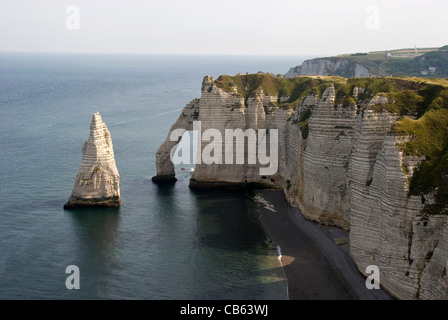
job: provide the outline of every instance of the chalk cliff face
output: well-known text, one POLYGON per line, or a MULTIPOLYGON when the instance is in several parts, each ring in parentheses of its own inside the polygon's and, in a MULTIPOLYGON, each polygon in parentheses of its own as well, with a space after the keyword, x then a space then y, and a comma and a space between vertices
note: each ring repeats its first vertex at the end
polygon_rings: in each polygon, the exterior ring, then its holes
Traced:
MULTIPOLYGON (((171 133, 177 129, 181 129, 178 134, 180 136, 184 130, 193 130, 194 121, 200 121, 201 125, 199 129, 200 133, 203 137, 199 150, 202 151, 214 138, 204 139, 204 133, 209 129, 217 129, 224 140, 226 135, 225 130, 241 129, 243 132, 250 128, 255 130, 262 129, 272 129, 280 127, 281 131, 285 120, 290 117, 290 112, 279 110, 274 115, 268 110, 274 108, 271 101, 277 101, 277 97, 265 95, 262 90, 246 100, 237 92, 237 87, 233 87, 229 93, 219 88, 212 77, 205 77, 202 86, 202 97, 191 102, 184 108, 179 118, 171 128, 170 133, 156 154, 156 161, 157 175, 152 178, 154 182, 175 181, 173 164, 171 160, 173 147, 178 143, 177 139, 171 139, 171 133)), ((247 162, 247 152, 243 155, 242 163, 238 163, 236 150, 233 151, 232 164, 225 160, 225 149, 221 148, 221 162, 205 163, 201 156, 197 157, 196 169, 190 182, 191 187, 204 188, 223 185, 239 187, 246 184, 259 184, 265 186, 274 186, 273 180, 259 174, 260 170, 260 165, 247 162)), ((269 140, 269 131, 265 138, 269 140)), ((247 147, 247 139, 243 141, 247 147)))
POLYGON ((409 187, 407 178, 402 169, 403 163, 408 162, 415 163, 416 159, 408 159, 397 148, 398 138, 386 135, 383 140, 377 153, 375 162, 369 160, 367 154, 359 147, 354 150, 354 161, 350 171, 352 187, 350 189, 351 194, 350 233, 350 252, 355 261, 361 266, 372 264, 379 265, 381 272, 381 285, 389 289, 398 297, 405 299, 446 299, 448 294, 446 283, 446 267, 447 263, 446 252, 446 234, 442 234, 447 222, 447 216, 425 216, 420 213, 424 206, 419 196, 408 196, 409 187), (365 173, 371 172, 371 174, 355 174, 361 168, 365 168, 365 173))
POLYGON ((174 167, 172 160, 172 148, 178 144, 178 140, 171 141, 171 133, 177 130, 179 131, 179 139, 186 130, 193 130, 193 121, 197 120, 199 111, 199 99, 194 99, 184 107, 178 119, 171 127, 170 132, 165 141, 158 150, 156 154, 156 163, 157 175, 151 179, 155 182, 176 182, 174 167))
POLYGON ((82 162, 76 178, 71 196, 68 201, 64 206, 65 209, 96 207, 116 207, 121 204, 119 182, 119 174, 116 165, 111 137, 106 125, 102 120, 101 116, 98 112, 93 115, 90 127, 90 134, 88 139, 84 144, 82 148, 82 162))
POLYGON ((341 57, 330 57, 328 58, 320 58, 305 60, 302 65, 291 68, 284 76, 287 78, 292 78, 298 76, 332 75, 347 77, 354 77, 356 78, 361 77, 365 77, 374 76, 367 67, 360 64, 341 57))
MULTIPOLYGON (((411 136, 397 134, 393 128, 403 117, 391 107, 396 105, 394 96, 384 94, 379 88, 395 88, 407 96, 413 84, 392 80, 381 80, 381 86, 372 79, 347 81, 333 78, 310 78, 278 79, 263 74, 215 79, 208 77, 204 78, 201 97, 188 104, 171 130, 184 125, 187 130, 192 129, 193 120, 201 120, 201 132, 212 127, 225 136, 225 129, 278 129, 278 170, 273 175, 262 175, 259 170, 263 164, 198 164, 190 182, 190 187, 255 186, 273 186, 283 189, 287 200, 294 206, 298 206, 305 217, 320 223, 338 226, 350 231, 350 253, 362 274, 369 265, 379 266, 381 285, 398 298, 407 299, 448 299, 447 267, 448 263, 448 216, 444 214, 427 214, 424 210, 426 204, 420 196, 410 194, 410 182, 426 157, 422 155, 411 155, 403 151, 403 144, 411 140, 411 136)), ((170 150, 176 143, 167 139, 157 154, 157 173, 159 177, 174 177, 174 170, 169 158, 170 150)), ((202 140, 200 151, 211 142, 202 140)))

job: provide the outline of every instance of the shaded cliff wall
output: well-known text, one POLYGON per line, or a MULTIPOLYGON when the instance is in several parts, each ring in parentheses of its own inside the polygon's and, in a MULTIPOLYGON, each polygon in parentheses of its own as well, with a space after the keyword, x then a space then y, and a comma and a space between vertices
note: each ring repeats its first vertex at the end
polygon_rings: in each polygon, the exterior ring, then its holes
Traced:
MULTIPOLYGON (((212 142, 212 139, 204 139, 204 132, 210 129, 218 130, 224 140, 226 135, 225 129, 229 129, 233 130, 238 129, 245 131, 249 129, 257 130, 262 129, 276 128, 276 122, 273 116, 263 107, 270 105, 271 99, 276 101, 276 97, 267 96, 262 91, 257 93, 254 97, 250 97, 245 101, 244 97, 238 94, 235 86, 230 93, 219 88, 211 77, 206 77, 203 82, 202 89, 202 96, 199 102, 200 110, 198 119, 201 123, 201 132, 202 138, 200 150, 204 151, 204 148, 212 142)), ((239 159, 242 163, 238 163, 236 153, 236 149, 233 150, 233 163, 225 162, 226 152, 224 145, 220 148, 221 152, 221 163, 214 163, 206 164, 201 158, 201 163, 197 164, 195 172, 191 178, 190 186, 200 188, 212 187, 217 185, 240 186, 248 183, 268 185, 273 185, 272 180, 264 179, 259 174, 260 167, 258 163, 254 164, 249 163, 248 158, 248 141, 246 138, 237 140, 245 145, 244 159, 239 159)), ((260 137, 257 136, 258 141, 260 137)))
POLYGON ((82 160, 81 165, 78 171, 72 193, 68 201, 64 206, 65 209, 69 209, 95 207, 116 207, 121 205, 119 183, 120 179, 115 160, 112 141, 110 133, 100 114, 97 111, 92 117, 90 128, 90 132, 88 140, 84 142, 82 149, 82 160))
POLYGON ((406 299, 446 299, 448 294, 446 275, 446 230, 447 216, 441 215, 426 216, 420 213, 424 206, 420 197, 408 195, 409 189, 408 179, 404 173, 402 167, 404 163, 415 164, 418 160, 406 156, 396 147, 400 139, 386 134, 374 163, 368 164, 368 160, 357 154, 359 149, 355 151, 354 160, 359 167, 366 166, 372 173, 371 178, 363 178, 351 171, 351 178, 350 249, 350 254, 360 267, 372 264, 378 265, 381 271, 381 284, 399 298, 406 299))
POLYGON ((155 182, 171 182, 176 181, 174 165, 172 161, 172 155, 171 153, 173 149, 179 142, 183 132, 193 129, 193 122, 198 119, 199 107, 199 99, 194 99, 184 107, 175 123, 171 127, 169 133, 163 144, 159 148, 156 154, 156 165, 157 175, 151 179, 155 182), (175 130, 179 130, 179 139, 172 142, 171 135, 175 130))

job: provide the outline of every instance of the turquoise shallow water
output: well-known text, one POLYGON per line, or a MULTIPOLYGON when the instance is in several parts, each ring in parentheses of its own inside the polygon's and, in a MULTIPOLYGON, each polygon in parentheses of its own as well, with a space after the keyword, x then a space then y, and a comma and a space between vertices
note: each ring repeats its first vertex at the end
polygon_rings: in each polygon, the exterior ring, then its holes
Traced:
POLYGON ((279 264, 276 250, 269 242, 257 218, 257 208, 248 193, 194 192, 188 188, 189 172, 177 170, 179 181, 173 186, 157 186, 149 180, 155 173, 155 154, 182 108, 192 99, 200 96, 202 76, 263 71, 283 74, 292 66, 299 64, 305 57, 241 57, 195 56, 3 54, 0 60, 0 299, 286 299, 286 280, 279 264), (111 133, 121 184, 122 206, 118 209, 68 211, 61 209, 69 196, 81 161, 81 146, 88 137, 91 114, 100 111, 111 133), (80 270, 80 290, 68 290, 65 286, 67 265, 77 265, 80 270))

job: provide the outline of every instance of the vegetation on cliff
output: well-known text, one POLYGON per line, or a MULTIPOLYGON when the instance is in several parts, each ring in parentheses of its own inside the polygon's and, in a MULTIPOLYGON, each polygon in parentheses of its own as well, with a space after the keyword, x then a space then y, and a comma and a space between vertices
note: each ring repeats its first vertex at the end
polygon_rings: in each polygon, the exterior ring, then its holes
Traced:
POLYGON ((413 49, 405 49, 387 52, 373 52, 361 55, 344 55, 338 56, 348 60, 348 65, 350 66, 356 63, 360 64, 369 69, 372 74, 384 76, 392 75, 396 76, 443 77, 448 77, 448 52, 444 48, 438 48, 421 49, 417 55, 413 49), (435 68, 434 73, 429 70, 433 67, 435 68))
POLYGON ((283 78, 275 77, 269 74, 261 74, 257 74, 230 76, 226 75, 221 75, 215 82, 218 87, 228 92, 232 92, 234 86, 237 88, 237 94, 241 95, 247 102, 247 98, 254 97, 256 93, 262 90, 265 95, 278 96, 278 101, 273 103, 277 107, 295 109, 304 97, 310 94, 314 94, 321 96, 324 90, 332 83, 346 82, 346 79, 339 77, 309 77, 283 78))
POLYGON ((429 214, 442 213, 448 214, 448 87, 436 86, 429 86, 420 90, 420 100, 417 106, 420 110, 418 118, 414 119, 407 117, 403 117, 400 121, 396 123, 393 129, 394 133, 398 135, 403 135, 411 137, 410 141, 405 142, 401 146, 406 154, 424 156, 425 160, 421 164, 417 172, 413 175, 410 185, 410 193, 414 195, 421 195, 424 203, 429 202, 424 195, 430 192, 434 192, 435 202, 426 206, 425 212, 429 214))
POLYGON ((448 46, 444 46, 440 48, 403 49, 388 51, 378 51, 366 53, 344 54, 331 57, 316 58, 308 61, 308 67, 310 64, 319 65, 322 67, 312 71, 302 71, 302 66, 297 66, 291 69, 287 74, 290 78, 296 75, 306 75, 306 72, 326 72, 330 75, 334 75, 349 78, 353 77, 357 74, 365 77, 369 75, 376 76, 387 76, 426 77, 448 77, 448 46), (326 65, 330 65, 334 67, 327 68, 326 65))
MULTIPOLYGON (((308 94, 316 94, 319 98, 330 84, 334 85, 336 93, 335 104, 345 107, 349 105, 355 106, 358 112, 362 112, 367 107, 367 102, 379 94, 388 102, 369 106, 371 110, 378 112, 387 112, 397 114, 402 117, 394 125, 391 133, 396 135, 409 137, 409 141, 398 146, 408 155, 425 156, 424 160, 414 174, 410 182, 410 195, 421 195, 423 203, 429 202, 425 195, 433 192, 435 201, 425 207, 425 212, 431 214, 448 212, 448 80, 434 78, 374 77, 349 79, 333 76, 323 76, 287 78, 274 77, 268 74, 253 74, 249 75, 228 76, 224 75, 219 77, 216 82, 217 86, 228 92, 236 92, 246 100, 262 90, 264 94, 278 97, 277 102, 272 103, 278 108, 288 108, 295 109, 308 94), (362 88, 355 99, 354 94, 355 88, 362 88)), ((308 120, 313 112, 308 108, 301 116, 298 124, 302 130, 303 136, 306 140, 308 133, 308 120)))
POLYGON ((425 161, 424 159, 410 181, 410 194, 422 196, 422 202, 426 203, 425 212, 429 214, 448 213, 448 79, 404 78, 358 78, 350 79, 345 83, 335 85, 336 91, 336 103, 343 103, 352 96, 355 87, 361 87, 365 89, 357 101, 369 100, 376 95, 384 95, 387 99, 388 103, 370 106, 369 108, 377 112, 388 112, 400 115, 401 119, 395 123, 392 129, 392 134, 409 137, 409 141, 399 145, 407 155, 425 156, 425 161), (424 194, 434 193, 434 202, 430 205, 424 194))

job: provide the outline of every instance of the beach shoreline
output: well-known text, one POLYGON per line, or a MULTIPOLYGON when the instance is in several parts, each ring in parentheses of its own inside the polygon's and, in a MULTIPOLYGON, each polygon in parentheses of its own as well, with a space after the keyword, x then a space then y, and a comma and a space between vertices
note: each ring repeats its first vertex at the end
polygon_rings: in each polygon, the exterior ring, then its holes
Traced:
POLYGON ((359 272, 356 265, 348 253, 348 244, 343 240, 348 238, 348 233, 337 228, 323 226, 305 219, 298 208, 294 208, 286 201, 283 191, 277 190, 257 190, 255 198, 260 214, 259 218, 269 237, 280 249, 281 254, 280 259, 288 284, 288 296, 290 300, 389 300, 394 299, 385 289, 367 289, 365 285, 366 278, 359 272))

